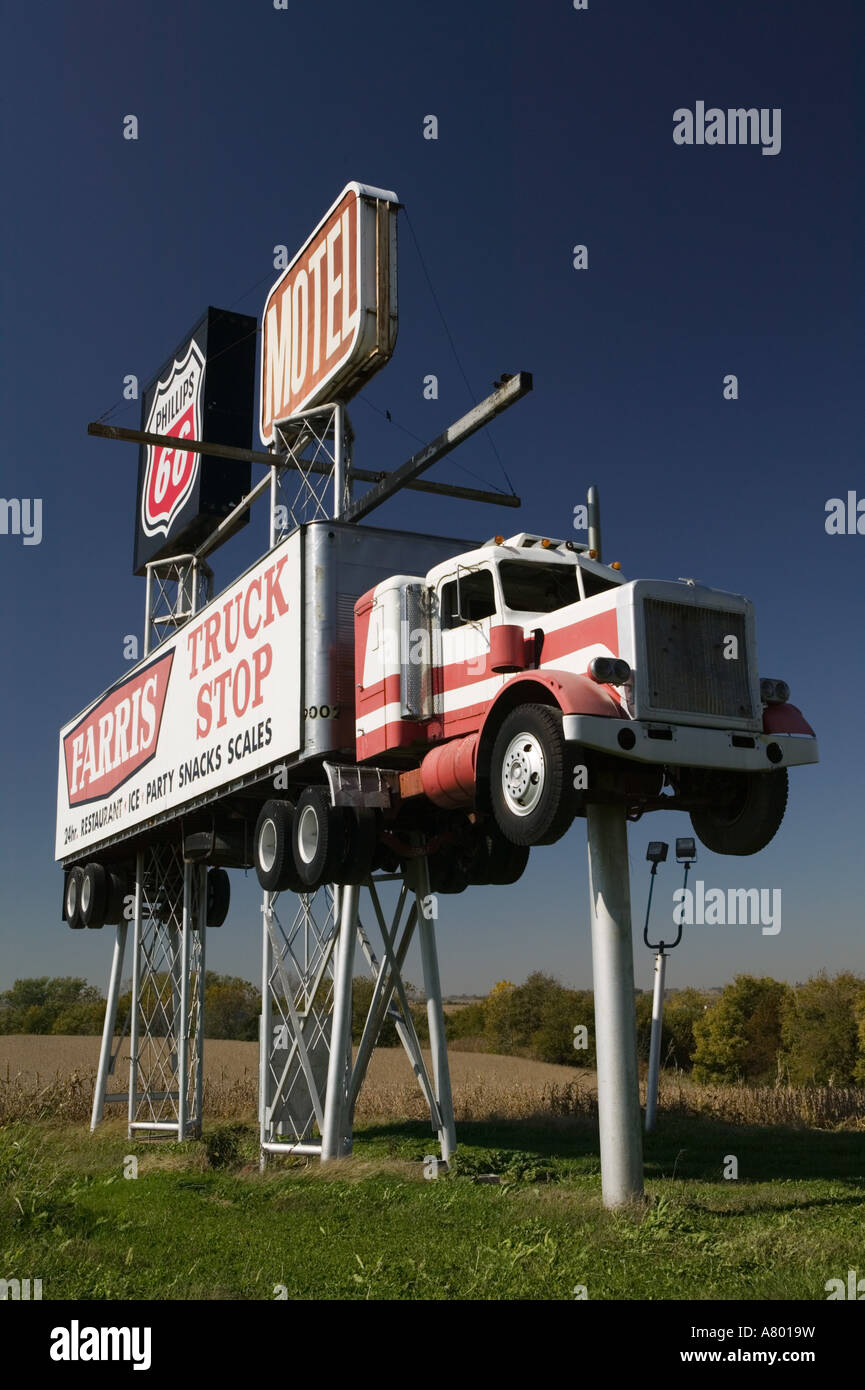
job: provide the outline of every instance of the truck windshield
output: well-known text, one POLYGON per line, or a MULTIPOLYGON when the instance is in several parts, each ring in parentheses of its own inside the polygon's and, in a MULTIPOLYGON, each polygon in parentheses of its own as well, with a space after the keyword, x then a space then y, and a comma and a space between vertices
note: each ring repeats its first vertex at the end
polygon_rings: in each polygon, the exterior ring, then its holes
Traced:
POLYGON ((580 601, 580 596, 575 564, 546 564, 528 561, 503 560, 498 564, 505 606, 513 611, 534 612, 549 612, 580 601))

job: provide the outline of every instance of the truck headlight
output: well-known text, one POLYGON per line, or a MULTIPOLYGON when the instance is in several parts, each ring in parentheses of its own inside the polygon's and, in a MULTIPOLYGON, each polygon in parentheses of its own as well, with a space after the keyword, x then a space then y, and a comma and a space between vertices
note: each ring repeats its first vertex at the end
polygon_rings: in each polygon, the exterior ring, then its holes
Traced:
POLYGON ((762 703, 785 703, 789 700, 790 692, 789 686, 785 681, 766 678, 762 678, 760 682, 760 691, 762 703))
POLYGON ((629 665, 624 659, 603 656, 599 656, 592 659, 588 666, 588 674, 593 681, 600 684, 623 685, 629 681, 632 673, 629 665))

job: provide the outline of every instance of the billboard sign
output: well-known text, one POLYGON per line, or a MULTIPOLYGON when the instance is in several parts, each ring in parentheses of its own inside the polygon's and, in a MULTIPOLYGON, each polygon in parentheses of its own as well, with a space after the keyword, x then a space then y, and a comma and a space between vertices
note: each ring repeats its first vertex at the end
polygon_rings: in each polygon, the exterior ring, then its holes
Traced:
POLYGON ((299 751, 301 739, 300 651, 301 647, 301 534, 296 531, 190 620, 185 626, 60 732, 55 858, 82 855, 89 847, 128 830, 299 751))
MULTIPOLYGON (((210 307, 145 389, 142 398, 141 430, 178 439, 177 445, 143 445, 140 449, 134 557, 134 571, 142 575, 148 562, 186 553, 204 540, 250 489, 250 463, 206 456, 183 448, 184 439, 225 444, 247 449, 251 447, 255 369, 256 319, 210 307)), ((247 523, 248 514, 242 515, 234 529, 247 523)))
POLYGON ((396 230, 398 202, 396 193, 350 182, 270 290, 263 310, 259 426, 262 442, 272 444, 275 426, 302 410, 332 400, 346 400, 391 358, 397 335, 396 230))
POLYGON ((183 450, 179 442, 185 439, 201 440, 201 410, 205 361, 195 341, 191 339, 181 362, 174 358, 167 378, 157 383, 144 427, 145 432, 169 435, 178 440, 178 446, 173 449, 166 446, 146 446, 146 461, 141 504, 141 525, 147 536, 168 535, 174 521, 187 500, 198 477, 201 455, 183 450))

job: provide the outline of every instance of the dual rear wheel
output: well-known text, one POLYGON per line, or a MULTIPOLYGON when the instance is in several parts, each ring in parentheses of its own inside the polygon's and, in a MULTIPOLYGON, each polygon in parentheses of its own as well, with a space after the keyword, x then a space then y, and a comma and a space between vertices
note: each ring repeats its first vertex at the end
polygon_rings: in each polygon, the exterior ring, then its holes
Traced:
POLYGON ((100 928, 107 924, 119 924, 123 919, 125 898, 128 886, 125 876, 99 862, 91 862, 84 867, 76 866, 67 873, 64 888, 64 916, 71 929, 100 928))
MULTIPOLYGON (((127 876, 95 860, 83 867, 77 865, 67 872, 64 887, 64 917, 71 929, 91 928, 96 929, 108 925, 117 925, 128 919, 127 902, 134 886, 127 876)), ((212 868, 207 872, 206 887, 206 926, 220 928, 226 919, 230 903, 230 880, 224 868, 212 868)))
POLYGON ((256 872, 260 885, 267 891, 314 892, 325 883, 356 884, 365 880, 371 872, 378 834, 376 812, 360 808, 333 807, 324 788, 315 786, 304 789, 295 806, 286 801, 270 800, 262 807, 255 830, 254 851, 256 872))

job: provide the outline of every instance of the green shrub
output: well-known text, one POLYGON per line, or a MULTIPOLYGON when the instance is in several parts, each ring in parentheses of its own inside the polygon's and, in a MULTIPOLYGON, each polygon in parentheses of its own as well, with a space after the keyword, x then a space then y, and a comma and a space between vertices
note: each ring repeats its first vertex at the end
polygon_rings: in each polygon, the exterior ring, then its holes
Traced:
POLYGON ((578 991, 558 986, 550 991, 541 1008, 539 1026, 532 1035, 530 1042, 531 1055, 541 1061, 583 1067, 595 1067, 596 1060, 593 993, 587 990, 578 991), (587 1048, 575 1048, 575 1027, 584 1025, 587 1031, 587 1048))
POLYGON ((781 1025, 782 1011, 790 991, 789 986, 767 977, 759 979, 749 975, 739 975, 723 991, 717 1002, 694 1023, 694 1077, 699 1082, 724 1081, 768 1081, 776 1078, 781 1049, 781 1025))
POLYGON ((784 1048, 784 1063, 789 1081, 794 1085, 815 1084, 850 1085, 857 1079, 859 1040, 857 1006, 865 997, 865 980, 846 971, 829 978, 824 971, 792 989, 785 1002, 782 1023, 782 1040, 784 1048))

